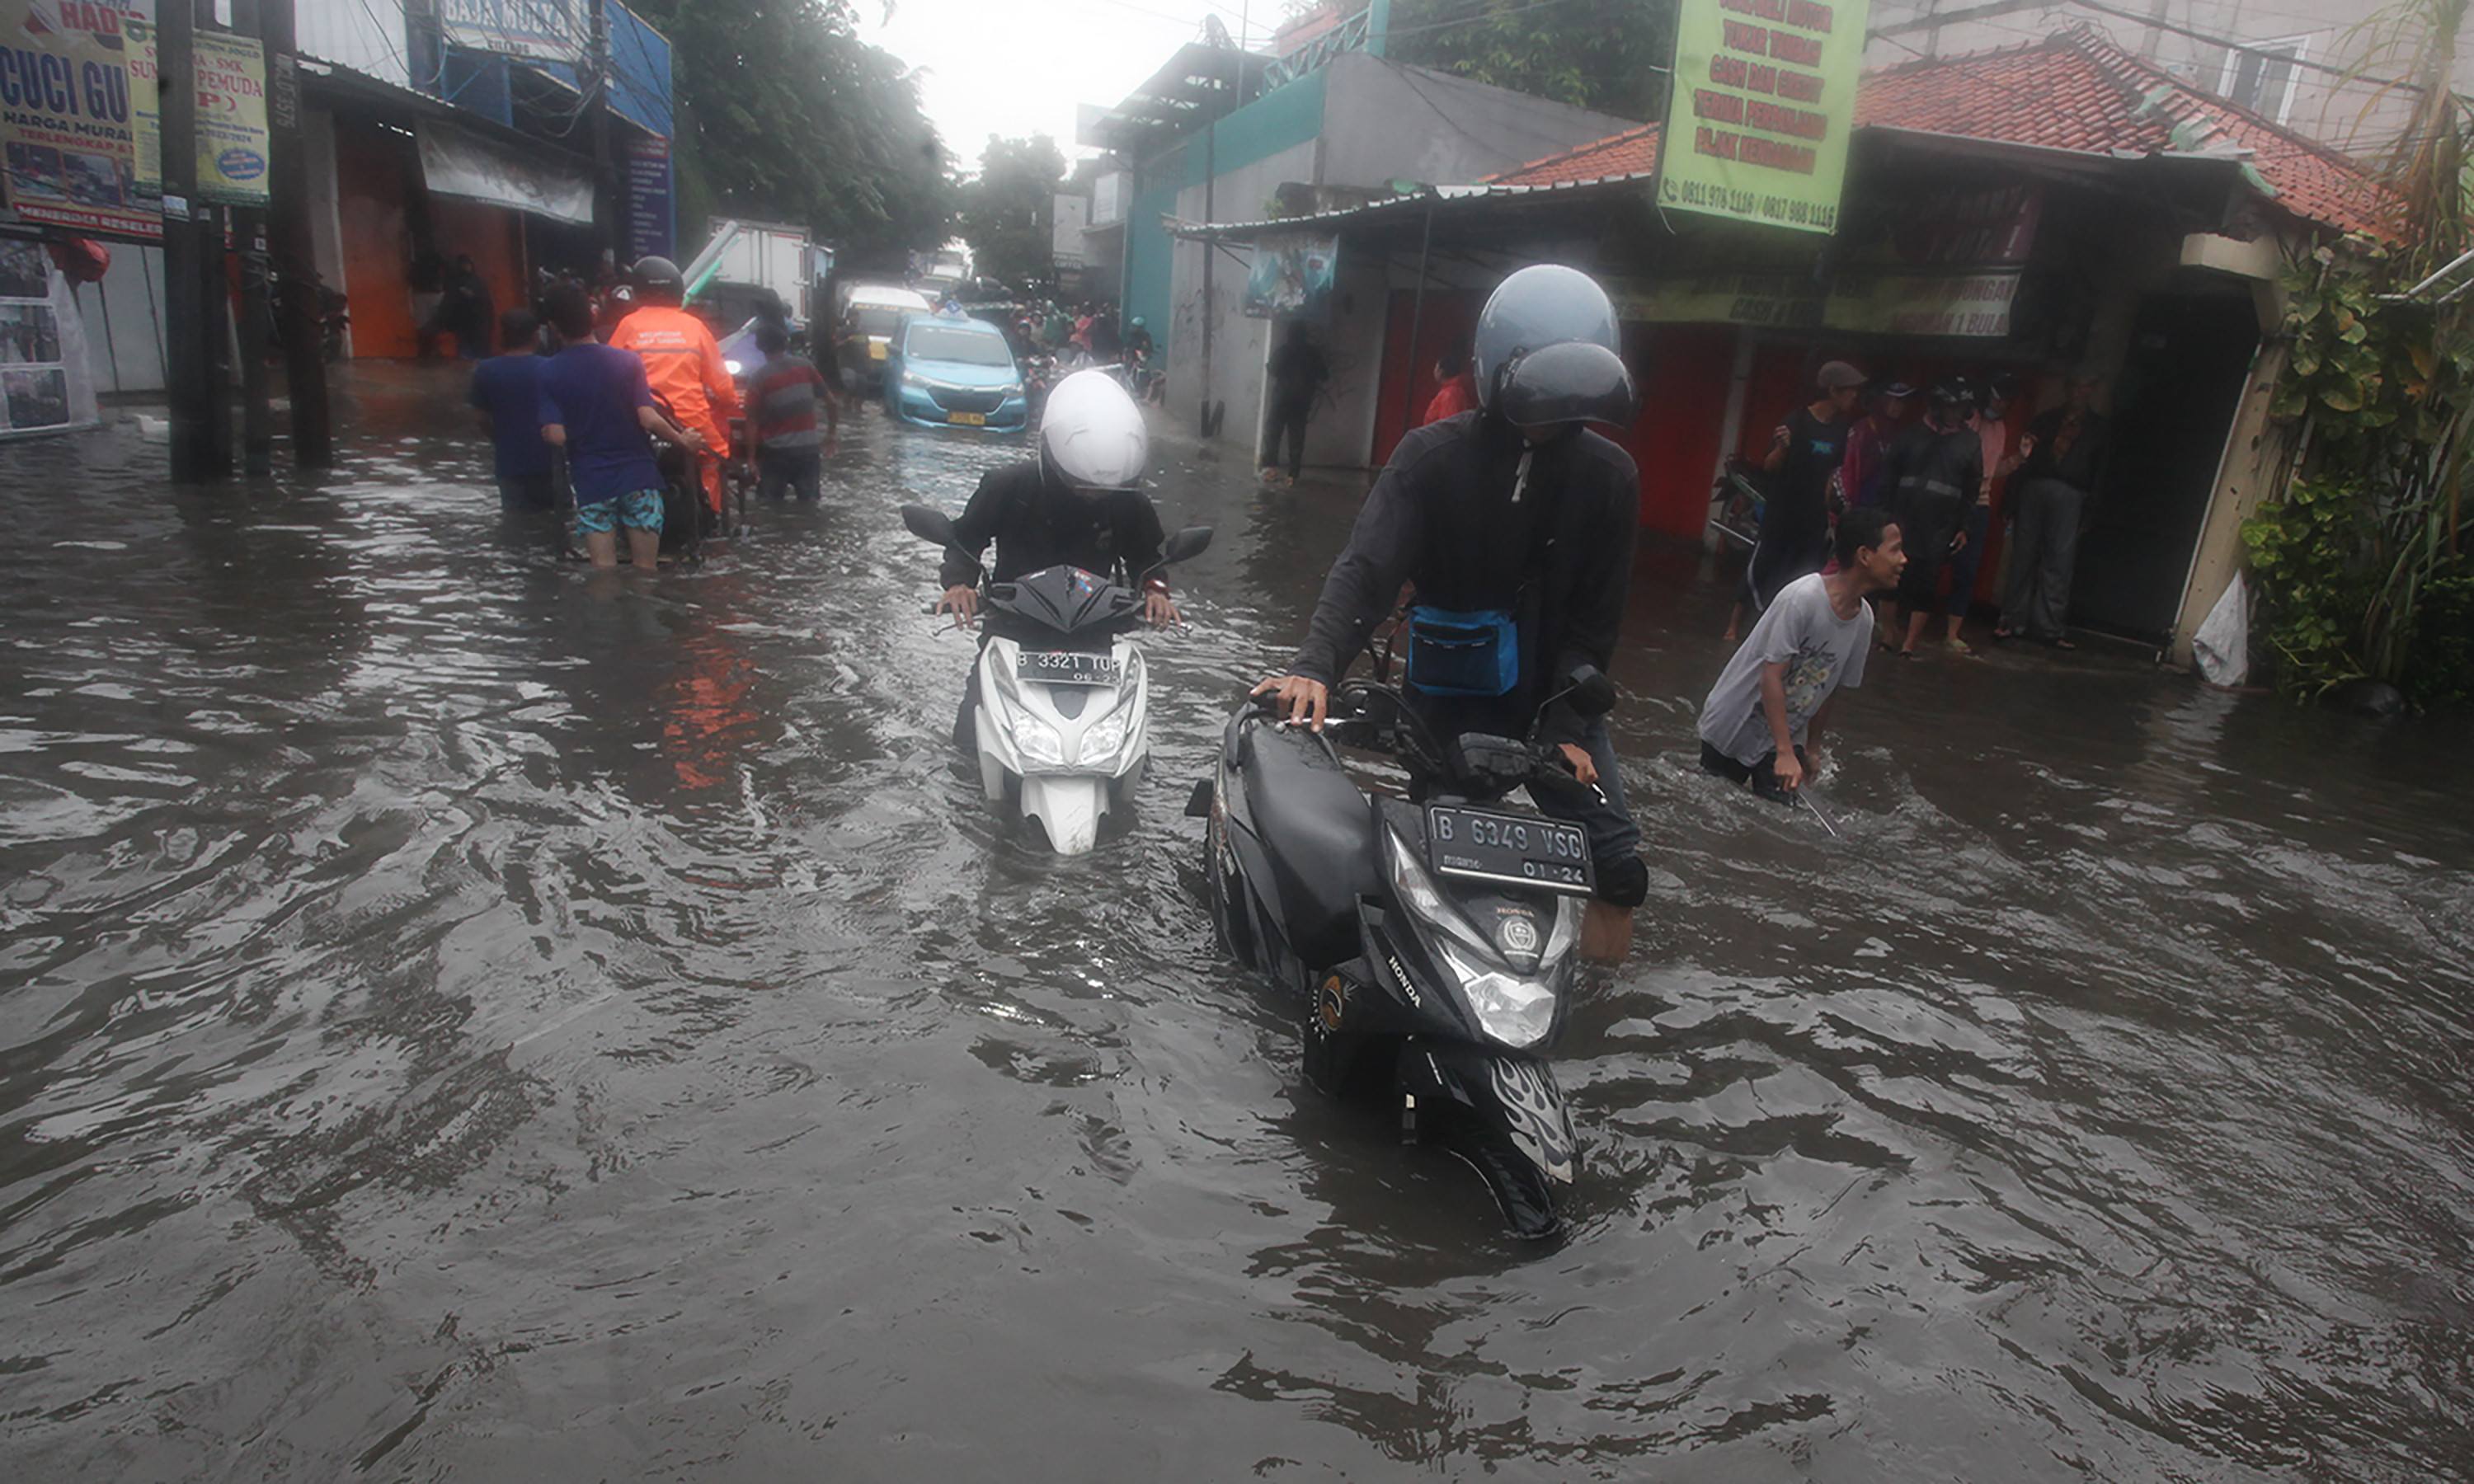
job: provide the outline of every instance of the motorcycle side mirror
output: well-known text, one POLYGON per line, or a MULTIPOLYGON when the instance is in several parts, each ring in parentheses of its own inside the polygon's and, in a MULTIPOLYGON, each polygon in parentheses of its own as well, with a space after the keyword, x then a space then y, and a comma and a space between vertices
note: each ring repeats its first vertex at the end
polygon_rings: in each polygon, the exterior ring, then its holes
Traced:
POLYGON ((1213 535, 1213 528, 1197 526, 1181 529, 1169 538, 1164 545, 1163 565, 1181 562, 1201 554, 1209 547, 1213 535))
POLYGON ((1595 666, 1584 664, 1575 668, 1566 679, 1567 699, 1574 710, 1584 715, 1600 715, 1612 710, 1618 698, 1613 682, 1595 666))
POLYGON ((900 515, 907 529, 914 536, 942 547, 954 547, 958 542, 951 518, 939 511, 921 504, 905 504, 900 509, 900 515))

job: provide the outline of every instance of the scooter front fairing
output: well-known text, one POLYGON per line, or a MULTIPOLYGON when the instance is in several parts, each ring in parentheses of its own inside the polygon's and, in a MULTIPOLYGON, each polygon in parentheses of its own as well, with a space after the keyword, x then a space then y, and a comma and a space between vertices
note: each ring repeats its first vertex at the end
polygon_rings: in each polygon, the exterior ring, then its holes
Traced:
POLYGON ((1147 670, 1138 649, 1120 634, 1106 651, 1115 678, 1104 683, 1032 679, 1049 652, 1004 634, 992 634, 979 658, 977 712, 974 718, 982 785, 990 801, 1004 802, 1011 779, 1024 816, 1037 819, 1059 853, 1080 853, 1093 848, 1103 818, 1128 798, 1149 761, 1147 670))

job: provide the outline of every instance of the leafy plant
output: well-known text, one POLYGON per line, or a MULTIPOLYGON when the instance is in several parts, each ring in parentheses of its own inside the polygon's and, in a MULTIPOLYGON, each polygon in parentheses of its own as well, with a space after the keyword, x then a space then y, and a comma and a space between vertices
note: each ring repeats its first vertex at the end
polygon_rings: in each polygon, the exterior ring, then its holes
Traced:
POLYGON ((2361 675, 2394 682, 2427 705, 2473 695, 2466 586, 2474 582, 2466 488, 2474 473, 2474 318, 2465 302, 2442 302, 2461 279, 2446 273, 2468 240, 2466 161, 2474 118, 2445 84, 2468 0, 2414 0, 2395 15, 2428 40, 2423 103, 2392 156, 2387 180, 2400 208, 2392 240, 2358 236, 2317 248, 2288 275, 2287 364, 2271 410, 2303 423, 2304 467, 2290 491, 2245 523, 2244 534, 2268 602, 2268 638, 2282 660, 2280 684, 2302 697, 2361 675))

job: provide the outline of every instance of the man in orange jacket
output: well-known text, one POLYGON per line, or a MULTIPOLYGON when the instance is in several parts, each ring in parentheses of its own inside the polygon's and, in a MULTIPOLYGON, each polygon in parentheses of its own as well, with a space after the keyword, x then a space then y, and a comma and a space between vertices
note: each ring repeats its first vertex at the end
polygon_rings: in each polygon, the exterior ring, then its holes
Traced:
POLYGON ((680 307, 686 291, 682 274, 669 259, 647 255, 634 266, 636 307, 622 319, 609 340, 613 347, 633 351, 643 360, 650 389, 681 427, 704 432, 709 453, 697 459, 709 506, 717 515, 723 509, 721 462, 729 446, 728 420, 739 413, 739 394, 713 334, 700 319, 680 307))

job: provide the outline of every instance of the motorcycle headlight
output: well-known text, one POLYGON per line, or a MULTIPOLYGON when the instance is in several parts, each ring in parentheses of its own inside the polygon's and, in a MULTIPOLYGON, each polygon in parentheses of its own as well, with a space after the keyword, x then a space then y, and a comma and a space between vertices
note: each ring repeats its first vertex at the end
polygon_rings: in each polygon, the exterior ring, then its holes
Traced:
POLYGON ((1487 1034, 1516 1049, 1525 1049, 1541 1041, 1552 1027, 1557 996, 1546 985, 1471 961, 1451 943, 1439 944, 1441 957, 1460 981, 1460 992, 1487 1034))
POLYGON ((726 372, 735 377, 741 373, 743 368, 741 362, 734 358, 729 358, 724 361, 726 372))
POLYGON ((1130 715, 1130 707, 1121 705, 1094 722, 1081 735, 1079 753, 1080 760, 1087 765, 1096 765, 1113 759, 1126 740, 1130 715))
POLYGON ((1014 725, 1013 735, 1018 750, 1027 761, 1062 767, 1065 762, 1061 740, 1056 730, 1045 721, 1018 709, 1013 716, 1014 725))
POLYGON ((1492 953, 1492 948, 1463 916, 1451 907, 1409 843, 1395 830, 1387 828, 1384 833, 1392 884, 1403 903, 1427 923, 1483 953, 1492 953))

